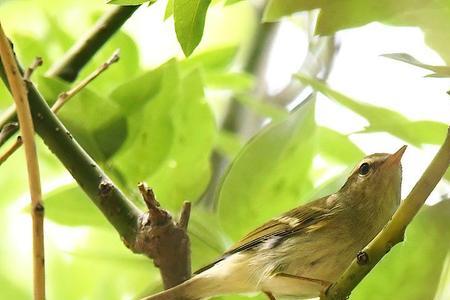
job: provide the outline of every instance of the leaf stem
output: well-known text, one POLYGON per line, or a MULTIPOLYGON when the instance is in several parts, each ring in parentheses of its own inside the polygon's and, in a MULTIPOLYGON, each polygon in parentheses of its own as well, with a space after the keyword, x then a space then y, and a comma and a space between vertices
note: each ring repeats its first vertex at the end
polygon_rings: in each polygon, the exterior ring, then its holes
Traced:
POLYGON ((27 165, 29 186, 31 197, 32 211, 31 209, 32 223, 33 258, 34 300, 45 300, 45 279, 44 246, 43 220, 44 214, 44 208, 42 202, 39 168, 34 137, 34 130, 25 84, 14 58, 9 42, 0 23, 0 55, 16 106, 17 113, 24 144, 27 165))

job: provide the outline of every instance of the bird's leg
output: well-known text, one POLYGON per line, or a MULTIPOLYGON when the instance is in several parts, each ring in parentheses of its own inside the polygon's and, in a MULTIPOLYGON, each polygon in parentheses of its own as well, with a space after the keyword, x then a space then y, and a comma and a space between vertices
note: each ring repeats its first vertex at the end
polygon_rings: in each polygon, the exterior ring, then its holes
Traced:
POLYGON ((295 279, 303 281, 306 281, 318 284, 325 288, 326 288, 332 283, 330 282, 318 279, 311 278, 295 275, 284 273, 277 273, 276 276, 295 279))
POLYGON ((272 293, 268 292, 264 292, 265 295, 266 293, 266 295, 269 299, 270 300, 277 300, 272 293))

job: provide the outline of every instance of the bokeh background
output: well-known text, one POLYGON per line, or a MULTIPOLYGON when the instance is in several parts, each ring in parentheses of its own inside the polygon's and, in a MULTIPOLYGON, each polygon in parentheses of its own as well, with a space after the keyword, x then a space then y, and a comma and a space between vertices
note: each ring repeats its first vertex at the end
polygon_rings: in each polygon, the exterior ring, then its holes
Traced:
MULTIPOLYGON (((194 269, 211 261, 247 231, 265 220, 301 203, 337 190, 354 164, 366 154, 377 152, 393 152, 406 143, 409 147, 403 159, 403 196, 407 195, 443 141, 450 119, 449 78, 425 78, 431 71, 381 56, 390 53, 406 53, 429 65, 447 65, 450 59, 449 16, 450 6, 444 0, 425 4, 406 1, 386 1, 374 8, 367 1, 349 1, 337 8, 325 2, 320 18, 318 10, 292 13, 287 9, 279 13, 273 8, 274 22, 261 23, 270 16, 263 1, 213 1, 208 10, 202 41, 191 56, 186 58, 178 42, 167 1, 157 1, 151 5, 144 4, 86 66, 78 78, 83 78, 109 57, 115 49, 121 48, 121 59, 91 84, 62 109, 60 117, 78 140, 132 200, 142 206, 135 185, 144 179, 153 187, 161 204, 176 214, 185 199, 195 202, 190 228, 194 269), (300 105, 313 92, 314 99, 300 105), (313 35, 321 31, 332 35, 313 35)), ((150 260, 133 254, 123 246, 117 234, 49 150, 40 140, 38 146, 46 211, 45 233, 48 299, 135 299, 161 288, 159 273, 150 260)), ((450 229, 449 172, 408 229, 405 242, 395 247, 353 293, 350 299, 450 299, 450 229)), ((59 79, 46 77, 45 73, 111 5, 102 1, 4 0, 0 2, 0 19, 23 65, 30 65, 36 56, 42 56, 44 64, 32 77, 45 99, 53 99, 72 85, 59 79)), ((27 178, 23 149, 0 166, 0 295, 2 299, 31 299, 31 232, 27 178)), ((0 110, 4 110, 13 103, 5 88, 0 86, 0 110)), ((227 299, 248 298, 228 295, 227 299)), ((277 1, 269 1, 276 9, 277 1)))

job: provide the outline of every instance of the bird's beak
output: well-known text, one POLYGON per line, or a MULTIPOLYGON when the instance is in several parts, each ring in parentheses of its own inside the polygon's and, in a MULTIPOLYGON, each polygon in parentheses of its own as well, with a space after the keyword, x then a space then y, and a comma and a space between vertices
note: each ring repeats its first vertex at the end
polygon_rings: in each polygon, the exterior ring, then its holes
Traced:
POLYGON ((384 164, 387 166, 391 166, 400 164, 401 159, 407 147, 405 144, 404 146, 403 146, 393 154, 390 155, 386 160, 384 164))

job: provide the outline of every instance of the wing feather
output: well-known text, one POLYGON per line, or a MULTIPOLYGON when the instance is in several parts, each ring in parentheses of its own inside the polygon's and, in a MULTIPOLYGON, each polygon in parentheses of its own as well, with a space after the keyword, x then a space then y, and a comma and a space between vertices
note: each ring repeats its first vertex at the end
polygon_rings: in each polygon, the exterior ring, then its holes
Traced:
POLYGON ((227 257, 238 252, 250 250, 273 237, 279 237, 283 238, 302 231, 309 232, 319 229, 326 223, 322 221, 327 219, 338 207, 336 201, 327 201, 330 196, 326 196, 291 210, 277 218, 271 220, 249 233, 224 253, 223 256, 212 263, 196 271, 195 274, 200 273, 210 268, 227 257))

